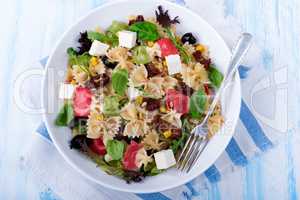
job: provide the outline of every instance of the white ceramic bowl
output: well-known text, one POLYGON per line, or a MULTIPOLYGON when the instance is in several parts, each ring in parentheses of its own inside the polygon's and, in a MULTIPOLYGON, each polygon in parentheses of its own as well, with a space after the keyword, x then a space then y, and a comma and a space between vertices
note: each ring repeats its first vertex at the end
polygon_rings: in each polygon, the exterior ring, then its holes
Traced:
POLYGON ((92 11, 82 18, 73 26, 65 32, 55 47, 49 59, 47 66, 47 73, 43 85, 43 106, 46 111, 44 118, 47 128, 56 147, 68 163, 84 176, 93 181, 109 188, 122 191, 138 193, 146 193, 162 191, 179 186, 189 181, 198 176, 211 166, 224 150, 232 137, 239 115, 241 95, 240 86, 240 80, 237 73, 232 85, 226 91, 222 98, 223 114, 225 118, 225 123, 222 129, 210 142, 195 166, 188 174, 181 173, 175 169, 171 169, 166 172, 154 177, 147 177, 143 182, 128 184, 123 180, 106 174, 90 160, 80 153, 69 148, 69 142, 71 138, 71 134, 69 128, 62 128, 54 126, 54 120, 62 103, 58 101, 58 87, 65 77, 60 74, 66 71, 67 61, 66 49, 72 46, 76 46, 76 40, 80 32, 87 30, 92 30, 98 26, 103 28, 107 28, 113 20, 126 21, 129 15, 134 15, 141 14, 147 17, 154 16, 158 5, 162 5, 166 9, 168 9, 171 16, 179 16, 181 22, 177 27, 177 31, 181 34, 188 32, 193 32, 202 43, 208 45, 210 52, 213 61, 220 70, 224 72, 229 61, 231 53, 224 41, 212 27, 200 17, 186 8, 180 6, 166 1, 158 0, 126 0, 112 3, 99 7, 92 11))

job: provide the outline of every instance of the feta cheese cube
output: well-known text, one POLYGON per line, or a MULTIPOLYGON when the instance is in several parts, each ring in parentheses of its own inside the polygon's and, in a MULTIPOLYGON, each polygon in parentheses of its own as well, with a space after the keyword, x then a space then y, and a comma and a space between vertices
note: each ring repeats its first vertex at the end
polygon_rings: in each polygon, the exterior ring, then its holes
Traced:
POLYGON ((168 67, 168 71, 169 75, 174 75, 172 74, 180 73, 182 69, 182 64, 180 58, 180 56, 178 55, 168 55, 170 56, 166 56, 166 62, 168 67))
POLYGON ((133 48, 136 44, 137 37, 137 33, 136 32, 126 31, 120 31, 119 33, 118 31, 119 42, 119 46, 129 48, 133 48))
POLYGON ((166 169, 176 164, 176 161, 172 150, 170 149, 166 150, 163 150, 156 153, 154 153, 155 162, 157 167, 157 169, 166 169))
POLYGON ((130 100, 133 100, 140 95, 140 91, 137 89, 131 86, 128 88, 128 95, 130 100))
POLYGON ((59 94, 59 98, 62 99, 72 99, 75 88, 74 85, 70 84, 68 84, 62 83, 60 86, 59 94))
POLYGON ((94 40, 89 51, 89 54, 93 56, 98 56, 105 55, 108 49, 109 49, 109 45, 106 44, 96 40, 94 40))

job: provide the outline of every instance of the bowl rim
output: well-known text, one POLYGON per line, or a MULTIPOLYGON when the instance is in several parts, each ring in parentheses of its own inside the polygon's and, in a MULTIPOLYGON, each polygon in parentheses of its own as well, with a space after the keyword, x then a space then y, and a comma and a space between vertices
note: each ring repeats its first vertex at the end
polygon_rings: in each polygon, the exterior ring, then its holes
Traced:
MULTIPOLYGON (((42 117, 51 139, 55 147, 63 158, 65 159, 70 166, 78 172, 85 178, 104 187, 118 191, 136 193, 149 193, 160 192, 180 186, 194 179, 199 176, 213 164, 220 156, 225 150, 229 143, 230 139, 229 139, 225 145, 223 150, 217 153, 216 158, 206 169, 197 173, 184 183, 178 183, 170 184, 158 190, 157 189, 137 190, 127 189, 108 184, 103 181, 99 181, 99 180, 91 176, 73 162, 64 152, 60 147, 54 138, 53 134, 51 130, 51 126, 49 125, 46 112, 44 112, 42 117)), ((69 31, 75 27, 81 22, 85 20, 88 16, 99 11, 107 7, 116 5, 120 3, 126 2, 130 2, 130 0, 116 0, 112 2, 107 2, 89 11, 84 15, 78 19, 70 26, 66 30, 59 38, 52 49, 47 63, 45 67, 45 72, 47 73, 50 61, 51 61, 57 48, 61 43, 63 38, 67 35, 69 31)), ((186 7, 177 4, 166 0, 159 0, 164 4, 172 6, 182 10, 187 13, 188 13, 192 16, 201 20, 206 24, 225 45, 226 50, 231 54, 231 51, 228 45, 225 41, 215 29, 215 28, 211 25, 199 15, 186 7)), ((44 99, 45 94, 46 76, 44 76, 42 84, 41 92, 42 102, 42 107, 45 111, 46 105, 44 99)), ((241 95, 240 78, 239 73, 236 73, 236 82, 239 86, 239 97, 241 100, 241 95)), ((234 130, 237 124, 238 118, 237 116, 234 122, 234 129, 232 130, 231 139, 234 134, 234 130)), ((238 116, 240 112, 241 101, 239 101, 238 110, 238 116)))

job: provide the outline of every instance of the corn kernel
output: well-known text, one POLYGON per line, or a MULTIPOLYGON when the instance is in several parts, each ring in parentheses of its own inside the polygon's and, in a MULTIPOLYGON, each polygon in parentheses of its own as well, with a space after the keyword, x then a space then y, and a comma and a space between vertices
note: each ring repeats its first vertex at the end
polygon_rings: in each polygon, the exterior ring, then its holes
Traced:
POLYGON ((167 66, 167 63, 164 59, 163 64, 165 66, 167 66))
POLYGON ((135 101, 137 105, 141 105, 143 102, 143 97, 141 96, 137 96, 139 97, 136 97, 135 101))
POLYGON ((73 79, 70 83, 73 85, 76 85, 76 80, 73 79))
POLYGON ((197 52, 198 51, 201 51, 202 53, 205 52, 206 48, 204 45, 200 44, 199 43, 196 47, 197 52))
POLYGON ((98 114, 100 115, 97 115, 96 119, 97 117, 97 120, 102 121, 104 120, 104 116, 102 114, 98 114))
POLYGON ((148 41, 147 44, 149 47, 153 47, 154 46, 154 42, 150 41, 148 41))
POLYGON ((92 57, 90 60, 91 65, 96 66, 98 63, 98 61, 96 57, 92 57))
POLYGON ((167 130, 169 131, 165 131, 163 134, 165 138, 169 138, 172 134, 171 130, 167 130))
POLYGON ((160 110, 161 113, 166 113, 167 111, 165 106, 161 106, 159 110, 160 110))

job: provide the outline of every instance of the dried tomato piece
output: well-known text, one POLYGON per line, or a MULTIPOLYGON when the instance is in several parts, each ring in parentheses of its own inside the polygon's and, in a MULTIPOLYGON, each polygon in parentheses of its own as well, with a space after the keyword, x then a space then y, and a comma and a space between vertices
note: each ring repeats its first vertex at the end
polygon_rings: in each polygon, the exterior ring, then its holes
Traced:
POLYGON ((89 146, 91 150, 95 153, 99 155, 105 155, 106 153, 106 149, 104 144, 102 138, 97 138, 99 139, 94 139, 92 140, 90 145, 89 146))
POLYGON ((191 97, 194 92, 194 90, 183 82, 180 82, 179 85, 176 86, 176 90, 180 92, 185 95, 191 97))
POLYGON ((196 61, 202 64, 203 64, 205 69, 208 70, 208 69, 211 64, 211 59, 207 59, 202 55, 201 51, 195 51, 193 54, 194 57, 196 61))
POLYGON ((153 77, 157 75, 161 74, 161 71, 156 67, 155 66, 153 63, 149 63, 145 65, 146 68, 148 73, 148 77, 153 77))
POLYGON ((210 89, 208 84, 203 84, 204 89, 205 93, 209 96, 210 94, 210 89))
POLYGON ((146 102, 146 110, 151 111, 153 111, 159 108, 160 107, 160 103, 161 103, 159 99, 147 98, 143 98, 143 102, 146 102))
POLYGON ((137 19, 133 19, 129 21, 129 25, 131 25, 138 22, 143 22, 144 20, 144 16, 143 15, 139 15, 135 18, 137 19))
POLYGON ((103 87, 109 83, 110 79, 111 78, 107 75, 105 74, 102 74, 98 75, 94 77, 92 77, 91 81, 96 88, 103 87))

